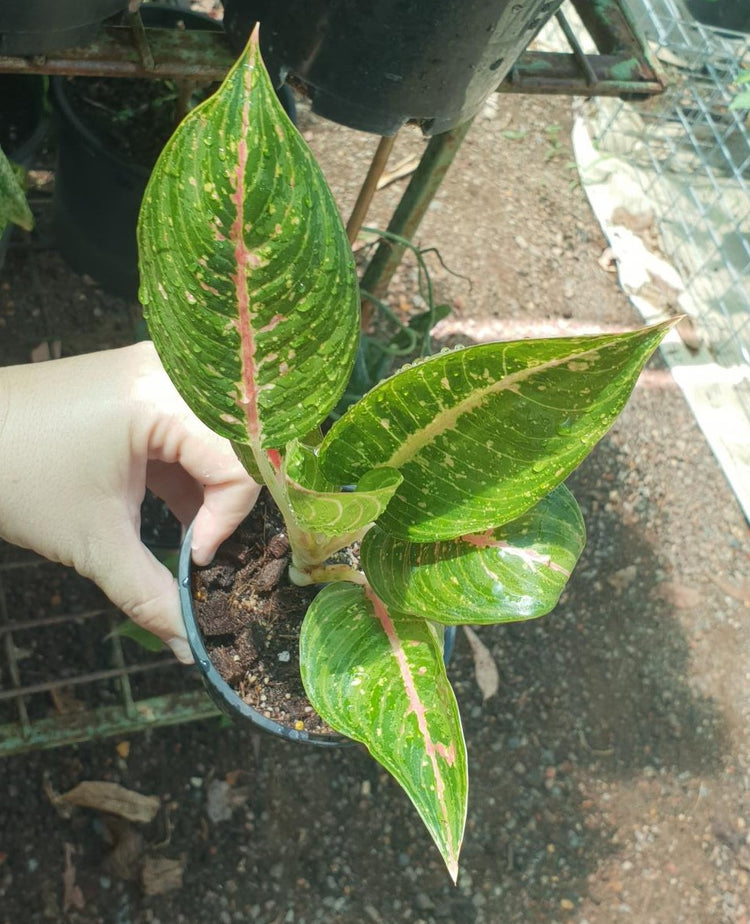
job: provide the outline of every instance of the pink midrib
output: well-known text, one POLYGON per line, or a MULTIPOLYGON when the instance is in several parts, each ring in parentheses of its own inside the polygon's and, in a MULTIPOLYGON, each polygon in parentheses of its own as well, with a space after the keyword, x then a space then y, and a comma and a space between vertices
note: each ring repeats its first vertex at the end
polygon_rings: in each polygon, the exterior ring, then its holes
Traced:
POLYGON ((246 92, 242 110, 242 127, 237 150, 237 164, 235 170, 235 189, 230 198, 235 205, 236 215, 230 230, 230 239, 234 245, 236 271, 231 277, 234 284, 238 317, 237 324, 240 340, 242 392, 239 401, 245 415, 249 439, 254 442, 260 440, 260 422, 258 408, 257 366, 255 361, 256 343, 250 317, 250 304, 246 269, 252 255, 245 242, 244 227, 245 173, 248 157, 247 135, 249 130, 251 68, 246 68, 244 74, 246 92))
POLYGON ((457 868, 458 856, 452 840, 452 831, 450 826, 445 798, 445 785, 438 763, 438 756, 442 757, 451 766, 456 758, 456 750, 454 742, 448 748, 441 742, 435 743, 431 738, 424 705, 419 694, 402 644, 384 604, 368 587, 365 593, 373 606, 375 614, 382 625, 397 661, 411 711, 416 715, 419 730, 425 744, 425 751, 431 763, 436 782, 437 794, 446 828, 450 840, 448 847, 452 868, 457 868))
POLYGON ((551 555, 547 556, 541 554, 534 549, 515 546, 503 540, 494 539, 493 529, 489 529, 484 534, 469 534, 459 537, 463 541, 478 548, 496 548, 509 554, 521 558, 527 565, 532 566, 536 564, 544 566, 555 572, 559 573, 569 578, 572 573, 552 559, 551 555))

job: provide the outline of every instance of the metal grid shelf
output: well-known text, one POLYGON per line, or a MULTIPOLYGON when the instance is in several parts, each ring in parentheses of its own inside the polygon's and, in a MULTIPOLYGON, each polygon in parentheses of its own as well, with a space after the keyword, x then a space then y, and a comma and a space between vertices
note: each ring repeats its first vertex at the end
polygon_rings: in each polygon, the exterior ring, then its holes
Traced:
POLYGON ((112 633, 123 618, 90 583, 67 569, 0 544, 0 756, 141 730, 149 726, 175 724, 218 714, 194 675, 165 654, 152 654, 112 633))

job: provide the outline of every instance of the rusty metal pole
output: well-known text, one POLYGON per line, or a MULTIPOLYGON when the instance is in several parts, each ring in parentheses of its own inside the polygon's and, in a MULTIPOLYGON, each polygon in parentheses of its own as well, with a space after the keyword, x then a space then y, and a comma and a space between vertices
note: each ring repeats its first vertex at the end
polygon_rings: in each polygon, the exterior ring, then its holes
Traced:
POLYGON ((384 170, 393 147, 395 140, 395 135, 381 137, 355 204, 346 226, 346 230, 349 242, 353 245, 358 235, 372 200, 377 188, 377 184, 384 170))
MULTIPOLYGON (((418 166, 393 215, 387 229, 392 233, 411 240, 472 124, 470 119, 447 132, 434 136, 428 144, 418 166)), ((380 299, 385 293, 392 277, 403 256, 404 247, 382 239, 363 276, 361 288, 380 299)), ((363 308, 363 320, 370 315, 366 304, 363 308)))

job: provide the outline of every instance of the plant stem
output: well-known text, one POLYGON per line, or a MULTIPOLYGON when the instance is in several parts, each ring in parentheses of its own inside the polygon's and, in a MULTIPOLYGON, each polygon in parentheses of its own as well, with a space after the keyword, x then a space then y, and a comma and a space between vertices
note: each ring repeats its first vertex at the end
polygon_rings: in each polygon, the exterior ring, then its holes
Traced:
POLYGON ((322 584, 346 581, 363 586, 367 585, 367 579, 362 572, 346 564, 335 564, 331 565, 321 565, 307 568, 304 572, 291 565, 289 571, 291 581, 299 586, 306 586, 312 584, 322 584))
MULTIPOLYGON (((324 582, 335 580, 357 580, 349 577, 337 576, 342 566, 334 565, 324 566, 324 562, 337 552, 362 538, 363 531, 331 538, 315 534, 301 528, 297 522, 288 494, 283 456, 277 451, 265 451, 256 442, 250 445, 234 443, 235 452, 249 474, 267 487, 283 518, 292 554, 292 563, 290 567, 290 579, 301 586, 319 582, 317 578, 312 580, 307 576, 318 571, 325 572, 324 582)), ((352 569, 352 575, 359 573, 352 569)))
POLYGON ((179 124, 187 114, 190 109, 190 104, 193 93, 195 89, 195 82, 186 80, 178 82, 178 95, 175 110, 175 125, 179 124))

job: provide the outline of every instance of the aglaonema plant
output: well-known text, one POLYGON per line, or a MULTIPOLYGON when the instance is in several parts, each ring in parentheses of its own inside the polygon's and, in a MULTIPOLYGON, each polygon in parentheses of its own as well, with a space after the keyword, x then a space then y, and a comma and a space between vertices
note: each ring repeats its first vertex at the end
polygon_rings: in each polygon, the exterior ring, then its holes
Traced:
POLYGON ((8 224, 14 223, 26 230, 31 230, 34 223, 32 214, 25 196, 23 179, 25 172, 23 168, 10 161, 0 146, 0 234, 4 231, 8 224))
POLYGON ((443 629, 449 625, 499 623, 537 617, 553 609, 584 544, 584 527, 578 506, 563 482, 609 428, 622 408, 642 367, 668 328, 666 324, 623 334, 494 343, 445 352, 405 367, 369 391, 321 436, 319 428, 346 388, 357 350, 360 296, 353 260, 335 202, 311 153, 280 107, 259 55, 256 34, 216 94, 187 116, 163 151, 146 191, 139 222, 141 293, 150 331, 165 368, 190 407, 210 428, 229 439, 250 473, 266 485, 284 517, 292 552, 291 581, 324 585, 304 618, 300 641, 301 678, 313 707, 334 729, 364 744, 408 793, 455 879, 466 817, 468 784, 466 750, 457 704, 443 663, 443 629), (361 542, 358 567, 334 555, 361 542))

